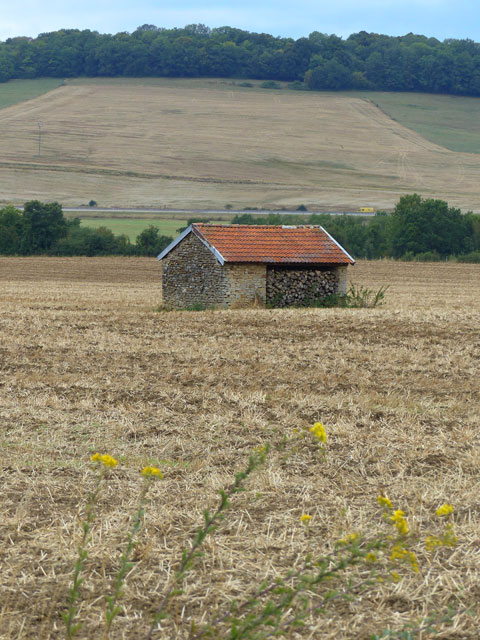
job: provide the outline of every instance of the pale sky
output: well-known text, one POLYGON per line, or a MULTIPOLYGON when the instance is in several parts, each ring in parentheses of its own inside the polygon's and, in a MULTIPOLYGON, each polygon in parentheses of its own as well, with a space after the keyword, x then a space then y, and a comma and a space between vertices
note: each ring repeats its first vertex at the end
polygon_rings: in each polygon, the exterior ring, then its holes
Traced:
POLYGON ((123 0, 16 0, 0 0, 0 40, 17 36, 36 36, 40 33, 66 28, 90 29, 103 33, 131 32, 144 23, 169 28, 195 23, 202 23, 211 27, 230 26, 256 32, 265 32, 277 36, 288 36, 296 39, 315 31, 346 37, 361 30, 395 36, 411 32, 437 38, 467 38, 480 42, 480 0, 221 0, 123 0))

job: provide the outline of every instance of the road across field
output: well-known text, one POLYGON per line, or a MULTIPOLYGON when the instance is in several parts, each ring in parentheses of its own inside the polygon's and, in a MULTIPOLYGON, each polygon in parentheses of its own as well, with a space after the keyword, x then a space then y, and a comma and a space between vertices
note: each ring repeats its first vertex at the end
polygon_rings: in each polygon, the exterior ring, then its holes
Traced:
MULTIPOLYGON (((121 213, 128 214, 141 213, 164 214, 166 213, 192 215, 223 215, 227 214, 238 215, 248 214, 257 215, 268 215, 272 214, 289 215, 310 215, 314 214, 343 215, 374 216, 375 212, 363 213, 365 212, 337 211, 305 211, 265 210, 242 210, 220 209, 167 209, 133 208, 105 208, 67 207, 63 207, 63 212, 80 213, 86 214, 89 213, 121 213)), ((23 210, 23 207, 18 208, 23 210)))
MULTIPOLYGON (((95 218, 94 214, 99 213, 116 214, 114 213, 129 214, 143 214, 147 213, 152 214, 183 214, 187 216, 226 215, 241 215, 245 214, 260 215, 306 215, 319 215, 323 214, 328 215, 352 215, 366 217, 375 215, 375 212, 343 211, 297 211, 275 210, 244 210, 222 209, 162 209, 140 208, 101 208, 97 207, 93 208, 89 207, 62 207, 63 212, 70 213, 81 213, 87 218, 89 213, 95 218)), ((24 206, 18 206, 17 209, 23 210, 24 206)))

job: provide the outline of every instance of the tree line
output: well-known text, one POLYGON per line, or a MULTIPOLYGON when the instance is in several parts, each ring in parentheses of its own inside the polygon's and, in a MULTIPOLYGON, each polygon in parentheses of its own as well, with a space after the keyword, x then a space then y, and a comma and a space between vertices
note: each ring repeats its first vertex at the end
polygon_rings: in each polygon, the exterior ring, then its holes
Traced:
MULTIPOLYGON (((321 214, 301 215, 288 215, 288 224, 303 224, 322 225, 354 258, 377 259, 387 257, 406 260, 442 260, 454 257, 457 261, 480 262, 480 216, 472 213, 462 214, 460 210, 449 206, 445 201, 423 198, 417 194, 402 196, 391 214, 380 212, 371 217, 321 214)), ((104 256, 109 255, 133 255, 156 256, 172 241, 171 237, 161 235, 158 227, 151 225, 142 231, 133 244, 126 235, 114 233, 106 227, 95 228, 83 227, 79 218, 69 219, 65 218, 60 204, 28 201, 22 211, 10 205, 0 210, 0 255, 104 256)), ((232 224, 273 225, 285 225, 286 218, 284 214, 255 215, 246 213, 235 215, 232 224)), ((188 223, 210 221, 206 219, 191 218, 188 223)))
MULTIPOLYGON (((288 224, 303 224, 322 225, 354 258, 377 259, 389 257, 393 259, 434 261, 453 258, 459 261, 472 262, 480 262, 480 216, 469 212, 465 215, 457 208, 449 207, 446 201, 431 199, 424 199, 417 194, 402 196, 392 213, 378 212, 372 217, 346 215, 313 214, 309 216, 295 215, 288 215, 288 224)), ((257 224, 278 225, 285 224, 285 216, 281 214, 272 214, 261 216, 247 213, 235 216, 232 222, 236 224, 257 224)))
POLYGON ((92 228, 81 226, 80 218, 66 219, 59 203, 42 203, 38 201, 28 201, 21 212, 11 204, 0 210, 0 255, 34 255, 75 256, 133 255, 156 256, 172 241, 171 237, 160 235, 158 227, 152 225, 142 231, 133 244, 126 235, 114 233, 106 227, 92 228))
POLYGON ((250 32, 228 26, 212 29, 201 24, 188 25, 183 28, 167 29, 146 24, 139 27, 132 33, 103 34, 88 30, 67 29, 41 34, 36 38, 14 37, 0 43, 0 82, 15 78, 56 77, 65 78, 81 76, 94 77, 236 77, 290 82, 293 89, 336 90, 358 89, 363 90, 408 91, 480 96, 480 44, 468 39, 448 39, 441 41, 421 35, 408 34, 399 38, 362 31, 345 38, 314 31, 307 37, 295 39, 250 32))

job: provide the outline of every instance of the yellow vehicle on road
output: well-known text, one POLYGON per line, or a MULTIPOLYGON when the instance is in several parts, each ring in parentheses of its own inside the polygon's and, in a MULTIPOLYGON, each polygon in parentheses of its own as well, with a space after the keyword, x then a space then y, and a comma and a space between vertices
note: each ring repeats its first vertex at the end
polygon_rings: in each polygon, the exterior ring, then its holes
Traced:
POLYGON ((360 207, 359 210, 360 213, 374 213, 374 208, 372 207, 360 207))

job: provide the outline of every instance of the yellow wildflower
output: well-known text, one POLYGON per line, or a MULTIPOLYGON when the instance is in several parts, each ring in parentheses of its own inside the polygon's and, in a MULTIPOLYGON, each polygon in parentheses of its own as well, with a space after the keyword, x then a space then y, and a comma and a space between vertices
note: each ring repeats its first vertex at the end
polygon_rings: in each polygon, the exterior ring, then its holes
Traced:
POLYGON ((309 522, 311 519, 311 515, 307 514, 302 514, 300 517, 300 521, 303 523, 309 523, 309 522))
POLYGON ((434 535, 429 535, 425 540, 425 545, 427 549, 427 550, 431 551, 435 549, 437 547, 443 546, 443 543, 444 544, 442 539, 434 535))
POLYGON ((393 571, 391 573, 392 580, 396 583, 400 581, 400 576, 397 572, 393 571))
POLYGON ((141 472, 144 477, 155 477, 161 479, 165 478, 161 470, 156 467, 152 466, 147 466, 143 468, 141 472))
POLYGON ((433 535, 428 536, 425 540, 425 545, 428 550, 431 551, 438 547, 444 546, 451 547, 455 547, 458 540, 456 536, 453 523, 450 523, 445 526, 444 534, 440 537, 433 535))
POLYGON ((444 504, 436 510, 436 515, 441 517, 442 516, 447 516, 453 513, 455 508, 451 505, 446 503, 447 504, 444 504))
POLYGON ((395 523, 395 526, 400 534, 404 536, 408 534, 409 530, 408 524, 405 518, 402 519, 395 523))
POLYGON ((458 540, 456 536, 453 523, 450 523, 445 526, 445 531, 442 537, 443 543, 445 546, 455 547, 458 540))
POLYGON ((326 431, 324 426, 321 422, 317 422, 310 428, 310 432, 322 443, 326 443, 327 439, 327 436, 326 431))
POLYGON ((358 538, 359 534, 357 533, 352 533, 350 534, 349 534, 344 538, 337 540, 337 544, 343 545, 347 545, 353 543, 358 538))
POLYGON ((399 510, 395 510, 392 516, 390 516, 390 520, 394 522, 394 524, 398 531, 402 535, 407 535, 409 529, 408 524, 404 516, 405 515, 402 510, 398 509, 399 510))
POLYGON ((381 495, 377 497, 377 501, 382 507, 386 508, 393 509, 393 507, 392 503, 388 497, 381 495))
POLYGON ((390 560, 394 561, 395 560, 403 560, 408 553, 406 549, 399 545, 394 545, 391 550, 390 560))
POLYGON ((390 559, 392 561, 398 560, 405 561, 405 560, 409 562, 414 572, 418 572, 419 570, 417 559, 415 553, 406 549, 400 545, 394 545, 391 550, 390 559))
POLYGON ((113 468, 117 466, 118 462, 116 459, 111 456, 107 454, 102 454, 96 453, 90 457, 93 462, 99 462, 108 468, 113 468))
POLYGON ((410 562, 412 569, 415 573, 419 573, 419 568, 416 555, 414 552, 410 551, 408 553, 408 558, 410 562))
POLYGON ((377 561, 377 556, 372 552, 368 552, 365 557, 365 561, 368 563, 373 563, 377 561))

